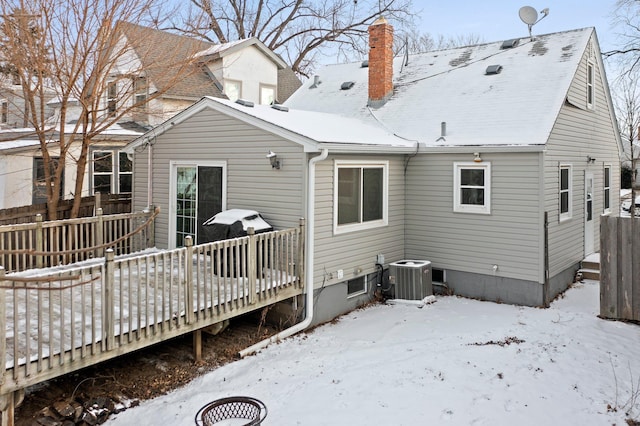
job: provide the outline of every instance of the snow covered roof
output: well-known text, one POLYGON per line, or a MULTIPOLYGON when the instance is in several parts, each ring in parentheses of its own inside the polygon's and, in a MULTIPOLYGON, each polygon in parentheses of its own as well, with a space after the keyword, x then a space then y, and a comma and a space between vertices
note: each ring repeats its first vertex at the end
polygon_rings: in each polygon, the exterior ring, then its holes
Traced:
POLYGON ((194 55, 196 58, 201 57, 205 60, 220 58, 250 46, 254 46, 267 56, 274 62, 275 62, 280 69, 287 67, 286 63, 276 54, 263 43, 255 37, 243 39, 227 43, 214 45, 204 50, 199 52, 194 55))
POLYGON ((318 73, 320 83, 313 87, 315 80, 310 79, 284 103, 292 108, 329 113, 350 117, 385 126, 397 135, 424 143, 427 147, 491 145, 504 146, 545 145, 589 41, 594 32, 593 28, 582 29, 538 36, 533 41, 528 37, 520 39, 514 48, 502 48, 503 41, 498 42, 411 55, 405 65, 402 56, 394 59, 394 94, 381 108, 367 108, 368 92, 368 69, 359 63, 324 66, 318 73), (499 73, 487 74, 487 67, 500 65, 499 73), (344 82, 354 82, 349 90, 340 89, 344 82), (446 123, 446 135, 441 139, 442 123, 446 123))
MULTIPOLYGON (((202 110, 208 108, 214 109, 258 127, 303 145, 306 152, 316 152, 325 147, 338 151, 342 150, 350 152, 364 150, 368 152, 380 151, 385 152, 407 152, 415 150, 416 142, 396 136, 380 125, 368 124, 359 119, 324 113, 291 109, 283 110, 266 105, 247 106, 225 99, 206 97, 151 131, 154 136, 158 136, 171 127, 187 119, 202 110)), ((145 134, 127 145, 126 150, 130 151, 145 142, 145 134)))

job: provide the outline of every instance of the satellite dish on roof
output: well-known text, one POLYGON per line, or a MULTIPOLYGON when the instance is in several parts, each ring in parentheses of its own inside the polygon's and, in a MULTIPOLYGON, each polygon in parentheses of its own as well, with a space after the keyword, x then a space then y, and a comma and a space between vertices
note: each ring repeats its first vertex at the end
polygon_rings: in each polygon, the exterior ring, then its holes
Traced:
POLYGON ((537 11, 533 7, 529 6, 524 6, 519 9, 519 16, 522 21, 526 24, 532 26, 537 22, 538 16, 537 11))
POLYGON ((546 8, 539 12, 544 15, 538 19, 538 13, 533 7, 529 6, 524 6, 519 9, 519 17, 528 27, 531 40, 533 41, 532 31, 532 27, 541 20, 548 16, 549 12, 549 8, 546 8))

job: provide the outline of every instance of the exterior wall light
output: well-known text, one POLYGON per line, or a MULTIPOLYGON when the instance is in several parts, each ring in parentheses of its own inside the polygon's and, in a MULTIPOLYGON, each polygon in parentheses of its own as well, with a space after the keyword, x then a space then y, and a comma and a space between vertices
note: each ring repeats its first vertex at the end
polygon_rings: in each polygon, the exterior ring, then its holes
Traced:
POLYGON ((481 157, 480 158, 480 153, 476 152, 475 154, 474 152, 474 157, 475 156, 473 161, 479 163, 483 161, 481 157))
POLYGON ((596 158, 589 156, 587 156, 587 162, 588 164, 592 164, 595 163, 596 159, 596 158))
POLYGON ((266 156, 267 160, 268 158, 273 169, 280 169, 281 165, 280 161, 278 158, 277 154, 270 150, 266 156))

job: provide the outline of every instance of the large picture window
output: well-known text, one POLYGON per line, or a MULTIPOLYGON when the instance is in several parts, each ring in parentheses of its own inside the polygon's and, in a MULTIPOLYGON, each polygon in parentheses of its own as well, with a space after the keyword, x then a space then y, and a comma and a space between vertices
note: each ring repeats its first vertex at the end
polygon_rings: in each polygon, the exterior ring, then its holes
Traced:
POLYGON ((387 197, 388 163, 384 162, 366 163, 336 162, 335 170, 334 217, 334 231, 338 233, 387 225, 387 197))
POLYGON ((490 214, 491 186, 491 164, 486 163, 454 163, 454 212, 490 214))
POLYGON ((572 217, 572 169, 570 165, 560 165, 559 175, 559 220, 561 221, 569 219, 572 217))

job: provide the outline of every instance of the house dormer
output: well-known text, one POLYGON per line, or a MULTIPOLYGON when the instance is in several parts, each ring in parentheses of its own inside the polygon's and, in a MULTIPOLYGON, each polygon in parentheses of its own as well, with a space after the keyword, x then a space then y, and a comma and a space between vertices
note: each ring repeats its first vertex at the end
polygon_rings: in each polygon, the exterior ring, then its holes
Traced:
POLYGON ((286 69, 286 63, 256 38, 251 38, 229 43, 213 46, 197 54, 206 68, 220 84, 226 97, 234 101, 240 98, 260 104, 271 104, 277 101, 282 101, 278 97, 278 75, 280 70, 286 69))

